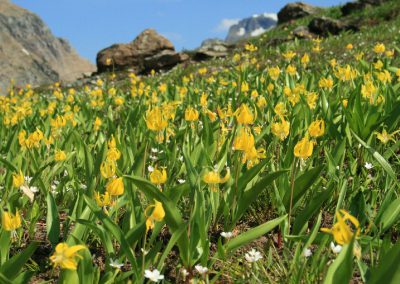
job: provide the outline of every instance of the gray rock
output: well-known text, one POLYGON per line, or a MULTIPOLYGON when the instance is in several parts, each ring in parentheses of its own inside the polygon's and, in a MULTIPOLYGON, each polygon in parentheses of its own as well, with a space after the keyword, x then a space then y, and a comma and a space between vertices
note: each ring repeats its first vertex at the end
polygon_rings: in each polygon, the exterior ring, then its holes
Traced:
POLYGON ((359 29, 358 27, 352 24, 350 24, 344 21, 332 19, 327 17, 317 17, 312 20, 308 26, 310 31, 318 35, 324 36, 328 36, 329 34, 336 35, 344 31, 358 31, 359 29))
POLYGON ((137 36, 131 43, 125 44, 115 44, 100 51, 97 55, 96 59, 98 71, 99 73, 107 71, 132 69, 136 74, 145 73, 151 70, 157 70, 168 69, 181 62, 182 58, 178 53, 176 53, 173 45, 169 40, 162 36, 152 29, 147 29, 137 36), (111 64, 108 64, 107 60, 111 60, 111 64))
POLYGON ((204 41, 203 41, 200 47, 196 51, 194 56, 194 60, 198 61, 205 60, 211 58, 215 58, 226 57, 233 48, 234 46, 223 41, 219 39, 209 39, 204 41))
POLYGON ((321 8, 314 6, 301 2, 297 2, 293 3, 290 3, 283 7, 278 13, 278 24, 280 24, 311 15, 317 14, 321 12, 321 8))
POLYGON ((306 26, 297 26, 293 31, 293 35, 298 38, 305 39, 310 39, 315 37, 315 34, 311 33, 308 27, 306 26))

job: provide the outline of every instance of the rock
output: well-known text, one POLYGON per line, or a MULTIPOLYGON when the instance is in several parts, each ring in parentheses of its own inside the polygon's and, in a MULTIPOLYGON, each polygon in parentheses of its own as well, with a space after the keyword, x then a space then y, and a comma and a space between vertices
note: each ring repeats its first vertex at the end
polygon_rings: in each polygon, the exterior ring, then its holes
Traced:
POLYGON ((96 59, 98 71, 99 73, 107 71, 132 69, 136 74, 148 72, 153 69, 156 70, 169 69, 182 61, 182 58, 180 54, 176 53, 173 45, 169 40, 162 36, 152 29, 147 29, 137 36, 131 43, 125 44, 115 44, 100 51, 97 55, 96 59))
POLYGON ((237 42, 251 37, 258 36, 276 26, 277 22, 277 18, 276 14, 271 14, 266 13, 258 15, 254 15, 251 17, 243 19, 236 24, 230 27, 228 34, 225 40, 228 43, 232 44, 237 42))
POLYGON ((301 2, 296 2, 294 3, 290 3, 283 7, 278 13, 278 24, 280 24, 311 15, 317 14, 317 13, 321 12, 321 8, 314 6, 301 2))
POLYGON ((357 1, 358 2, 349 2, 345 4, 345 5, 341 7, 341 11, 344 16, 348 15, 366 8, 371 6, 371 4, 365 2, 361 2, 357 1))
POLYGON ((293 31, 293 36, 298 37, 296 38, 307 39, 314 38, 315 36, 315 34, 311 33, 308 27, 306 26, 297 26, 293 31))
POLYGON ((194 60, 199 61, 205 60, 211 58, 215 58, 226 57, 229 53, 233 46, 221 40, 217 39, 209 39, 204 41, 203 41, 200 47, 196 51, 194 56, 194 60))
POLYGON ((34 86, 45 84, 49 84, 55 81, 69 82, 81 77, 83 73, 91 72, 95 72, 95 66, 85 59, 81 58, 66 40, 55 37, 50 30, 38 16, 6 0, 0 0, 0 88, 4 91, 8 86, 11 79, 14 79, 16 85, 24 85, 29 83, 34 86))
POLYGON ((356 26, 348 23, 344 21, 337 20, 326 17, 318 17, 313 19, 310 23, 308 27, 310 31, 318 35, 324 36, 328 36, 329 34, 336 35, 344 31, 348 31, 349 30, 353 31, 357 31, 360 29, 356 26))

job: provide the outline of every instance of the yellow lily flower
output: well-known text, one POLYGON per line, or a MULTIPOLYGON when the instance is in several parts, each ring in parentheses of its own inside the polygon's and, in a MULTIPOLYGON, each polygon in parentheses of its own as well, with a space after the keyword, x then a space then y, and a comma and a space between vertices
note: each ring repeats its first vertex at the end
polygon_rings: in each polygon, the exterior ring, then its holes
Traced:
POLYGON ((54 157, 55 161, 62 161, 66 160, 66 155, 64 151, 57 149, 56 148, 54 157))
MULTIPOLYGON (((290 128, 290 123, 283 119, 282 120, 280 123, 276 122, 277 123, 272 123, 271 128, 271 132, 276 136, 282 141, 286 139, 286 138, 289 134, 290 128)), ((283 118, 282 116, 281 118, 283 118)))
POLYGON ((147 127, 151 130, 156 131, 160 131, 164 130, 167 126, 168 122, 164 117, 159 107, 155 107, 152 109, 150 109, 146 111, 146 117, 145 119, 147 127))
POLYGON ((203 177, 203 181, 209 185, 211 190, 214 192, 216 192, 220 183, 224 183, 227 182, 230 177, 230 170, 228 167, 227 170, 225 177, 220 177, 218 172, 216 170, 210 171, 207 172, 203 177))
POLYGON ((150 180, 153 184, 157 184, 157 185, 166 183, 167 177, 167 173, 165 169, 160 170, 156 167, 150 174, 150 180))
POLYGON ((234 114, 236 117, 238 123, 246 125, 254 123, 255 117, 250 110, 246 104, 242 104, 236 111, 234 114))
POLYGON ((316 138, 321 136, 324 135, 325 129, 325 124, 324 120, 320 119, 321 120, 317 120, 311 123, 308 129, 308 132, 310 136, 316 138))
POLYGON ((188 121, 192 121, 190 122, 197 121, 199 116, 199 112, 195 109, 191 107, 188 107, 185 111, 185 120, 188 121))
POLYGON ((165 215, 165 212, 161 202, 155 200, 154 199, 155 203, 154 205, 149 205, 145 210, 145 216, 147 217, 146 222, 146 232, 153 228, 154 228, 154 221, 159 222, 160 222, 164 219, 165 215), (152 208, 154 208, 151 215, 149 216, 147 216, 147 211, 152 208))
POLYGON ((116 170, 116 166, 114 161, 112 160, 105 160, 107 161, 103 161, 100 167, 100 171, 102 176, 107 179, 113 177, 115 174, 116 170))
POLYGON ((77 270, 77 264, 76 257, 82 258, 77 252, 82 249, 86 249, 87 248, 83 245, 76 245, 69 247, 67 243, 60 243, 56 246, 54 254, 50 257, 50 259, 53 263, 54 267, 60 266, 63 269, 77 270))
POLYGON ((393 140, 391 141, 396 142, 394 138, 392 137, 396 134, 400 132, 400 130, 395 131, 389 134, 385 129, 381 132, 383 133, 376 132, 377 139, 378 139, 384 144, 385 144, 389 142, 389 140, 393 140))
POLYGON ((9 212, 3 212, 2 217, 2 228, 6 231, 14 231, 20 227, 21 227, 21 218, 19 213, 17 209, 15 215, 9 212))
POLYGON ((124 187, 123 178, 121 177, 119 178, 114 178, 107 183, 106 187, 106 191, 112 196, 118 196, 123 194, 124 192, 124 187))
POLYGON ((13 186, 17 188, 19 188, 25 183, 24 174, 23 176, 22 171, 20 171, 19 174, 15 173, 14 173, 12 177, 13 177, 13 186))
POLYGON ((331 229, 327 228, 321 228, 321 231, 327 233, 332 234, 336 242, 341 245, 350 243, 354 235, 358 236, 360 232, 359 223, 359 222, 354 216, 350 215, 347 211, 343 210, 340 210, 340 214, 339 212, 336 213, 337 223, 334 224, 331 229), (347 221, 354 225, 355 229, 355 233, 353 232, 351 228, 346 222, 347 221))
POLYGON ((307 136, 306 136, 298 142, 297 143, 294 148, 294 155, 302 159, 306 159, 312 155, 313 150, 314 142, 310 141, 309 140, 307 136))

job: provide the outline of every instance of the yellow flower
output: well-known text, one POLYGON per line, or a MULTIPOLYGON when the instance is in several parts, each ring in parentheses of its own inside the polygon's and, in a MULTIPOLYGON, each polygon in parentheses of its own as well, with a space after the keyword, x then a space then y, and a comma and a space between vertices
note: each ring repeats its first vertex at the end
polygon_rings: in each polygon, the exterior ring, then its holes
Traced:
POLYGON ((324 135, 325 129, 325 124, 324 120, 320 119, 322 120, 317 120, 311 123, 308 129, 308 132, 310 136, 316 138, 321 136, 324 135))
POLYGON ((20 171, 19 174, 15 173, 13 175, 13 186, 17 188, 21 187, 24 183, 25 182, 24 175, 23 176, 22 171, 20 171))
POLYGON ((394 138, 393 137, 395 134, 400 132, 400 130, 395 131, 390 134, 384 129, 382 132, 382 133, 377 132, 375 133, 378 139, 384 144, 385 144, 391 140, 394 142, 396 142, 394 138))
POLYGON ((69 247, 67 243, 60 243, 56 246, 54 254, 50 257, 50 259, 53 263, 54 267, 60 266, 63 269, 77 270, 77 264, 76 257, 82 258, 81 257, 77 252, 80 250, 85 249, 87 248, 83 245, 76 245, 69 247))
POLYGON ((287 111, 284 103, 282 102, 280 102, 276 104, 274 108, 274 112, 280 117, 282 118, 283 117, 287 114, 287 111))
POLYGON ((235 138, 233 145, 234 150, 246 151, 250 149, 250 148, 254 146, 254 137, 250 132, 248 129, 242 128, 241 128, 235 138))
POLYGON ((227 171, 224 177, 220 177, 219 173, 215 170, 206 172, 206 173, 203 177, 203 181, 209 185, 210 189, 214 192, 216 192, 219 184, 227 182, 230 177, 230 170, 231 169, 227 168, 227 171))
POLYGON ((336 213, 337 223, 334 224, 331 229, 327 228, 321 228, 321 231, 327 233, 332 234, 336 242, 341 245, 348 244, 350 243, 354 235, 354 233, 351 228, 345 221, 349 221, 355 228, 356 232, 355 233, 357 237, 360 233, 359 222, 354 216, 350 215, 347 211, 343 210, 340 210, 340 214, 339 212, 336 213))
POLYGON ((119 178, 114 178, 109 181, 106 186, 106 191, 112 196, 118 196, 123 194, 124 192, 124 187, 123 178, 121 177, 119 178))
POLYGON ((321 78, 318 83, 320 88, 331 89, 333 88, 333 80, 330 78, 321 78))
POLYGON ((282 120, 280 123, 276 122, 277 123, 272 123, 271 128, 271 132, 276 136, 282 141, 286 139, 286 138, 289 134, 290 128, 290 123, 283 119, 281 116, 282 120))
POLYGON ((388 50, 385 52, 385 56, 391 58, 394 56, 394 50, 388 50))
POLYGON ((236 117, 238 123, 246 125, 251 124, 254 122, 255 118, 254 116, 246 104, 242 104, 235 112, 234 114, 236 117))
POLYGON ((297 143, 294 148, 294 155, 302 159, 306 159, 312 155, 314 143, 311 140, 310 142, 307 136, 306 136, 298 142, 297 143))
POLYGON ((161 169, 163 170, 161 171, 156 167, 150 174, 150 181, 154 184, 164 184, 167 180, 167 173, 165 169, 161 169))
POLYGON ((245 81, 241 83, 241 92, 243 93, 247 93, 249 90, 249 86, 247 82, 245 81))
POLYGON ((107 155, 107 160, 114 161, 116 161, 120 159, 121 155, 120 151, 117 148, 113 147, 114 148, 109 148, 107 151, 106 157, 107 155))
POLYGON ((98 192, 95 193, 95 197, 94 197, 96 202, 99 207, 111 206, 112 205, 112 201, 111 196, 107 191, 103 194, 101 194, 98 192))
POLYGON ((117 96, 119 97, 114 98, 114 103, 118 106, 120 106, 124 104, 125 100, 123 97, 117 96))
POLYGON ((315 109, 318 98, 319 98, 317 93, 315 92, 309 92, 306 96, 307 103, 310 109, 315 109))
POLYGON ((154 205, 149 205, 145 210, 145 216, 147 217, 146 222, 146 231, 150 230, 150 229, 154 228, 154 221, 159 222, 160 222, 164 219, 165 215, 165 212, 161 202, 155 200, 154 199, 155 203, 154 205), (154 208, 151 215, 149 216, 147 216, 147 211, 152 208, 154 208))
POLYGON ((152 109, 150 109, 146 111, 146 117, 145 119, 147 127, 151 130, 156 131, 160 131, 164 130, 167 126, 168 122, 164 117, 159 107, 155 107, 152 109))
POLYGON ((305 53, 301 59, 301 64, 302 62, 303 66, 305 66, 309 63, 310 59, 308 53, 305 53))
POLYGON ((292 51, 288 51, 288 52, 282 54, 283 57, 288 61, 289 61, 295 57, 296 55, 296 53, 292 51))
POLYGON ((267 104, 267 99, 266 101, 265 97, 261 96, 259 96, 257 100, 257 106, 261 109, 265 108, 267 104))
POLYGON ((384 44, 383 43, 379 43, 375 45, 373 49, 374 52, 378 54, 380 54, 384 53, 386 49, 384 44))
POLYGON ((347 99, 343 99, 342 102, 342 103, 345 109, 346 107, 347 109, 348 101, 347 99))
POLYGON ((286 69, 286 73, 293 76, 296 75, 297 70, 296 67, 290 64, 289 64, 286 69))
POLYGON ((102 120, 98 117, 96 117, 94 124, 94 130, 97 131, 99 130, 102 124, 102 120))
POLYGON ((107 179, 112 177, 115 175, 116 169, 115 161, 111 160, 105 160, 107 161, 103 161, 100 167, 100 171, 102 176, 107 179))
POLYGON ((56 148, 54 157, 55 161, 64 161, 66 159, 66 155, 64 151, 57 149, 56 148))
POLYGON ((199 112, 195 109, 191 107, 187 107, 189 108, 186 108, 185 113, 185 120, 188 121, 192 121, 190 122, 197 121, 199 117, 199 112))
POLYGON ((274 80, 274 81, 278 79, 281 71, 279 67, 272 67, 268 69, 268 73, 272 80, 274 80))
POLYGON ((353 45, 350 43, 346 45, 346 49, 350 50, 353 49, 353 45))
POLYGON ((17 210, 15 214, 15 215, 9 212, 3 212, 2 217, 2 228, 6 231, 14 231, 20 227, 21 227, 21 218, 17 210))

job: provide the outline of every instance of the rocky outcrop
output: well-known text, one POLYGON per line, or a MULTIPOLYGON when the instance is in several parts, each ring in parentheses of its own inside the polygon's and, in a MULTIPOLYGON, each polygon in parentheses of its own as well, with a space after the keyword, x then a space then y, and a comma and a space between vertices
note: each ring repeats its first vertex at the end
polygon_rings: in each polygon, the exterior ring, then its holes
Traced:
POLYGON ((336 35, 344 31, 358 31, 359 29, 358 27, 345 21, 333 19, 326 17, 318 17, 313 19, 312 19, 308 27, 311 32, 321 36, 336 35))
POLYGON ((349 2, 345 4, 341 7, 342 14, 345 16, 353 13, 358 12, 366 8, 373 7, 371 6, 376 6, 380 5, 386 1, 384 0, 358 0, 360 1, 355 1, 349 2))
POLYGON ((131 70, 138 74, 147 72, 154 69, 155 70, 169 69, 184 60, 183 55, 176 52, 174 46, 169 40, 162 36, 152 29, 146 29, 130 43, 124 44, 115 44, 100 51, 97 55, 96 61, 98 70, 99 73, 107 71, 133 69, 131 70))
POLYGON ((50 83, 56 81, 72 81, 82 76, 83 73, 87 73, 95 71, 95 67, 88 61, 79 56, 66 40, 55 37, 41 19, 36 15, 6 0, 0 0, 0 88, 4 91, 8 87, 10 80, 14 80, 15 84, 20 85, 28 84, 37 85, 50 83))
POLYGON ((289 22, 293 20, 305 17, 311 15, 317 14, 321 12, 321 8, 314 6, 301 2, 297 2, 293 3, 290 3, 283 7, 278 13, 278 24, 289 22))
POLYGON ((316 37, 316 35, 310 32, 309 28, 306 26, 297 26, 293 31, 293 33, 294 37, 302 39, 310 39, 316 37))
POLYGON ((258 36, 276 26, 277 22, 276 14, 270 14, 264 13, 266 14, 254 15, 252 17, 243 19, 236 24, 230 27, 228 34, 225 40, 227 43, 231 44, 251 37, 258 36))
POLYGON ((210 39, 203 41, 200 47, 195 51, 194 58, 195 61, 199 61, 206 60, 212 58, 217 58, 226 57, 229 53, 234 47, 234 45, 229 44, 219 39, 210 39))

